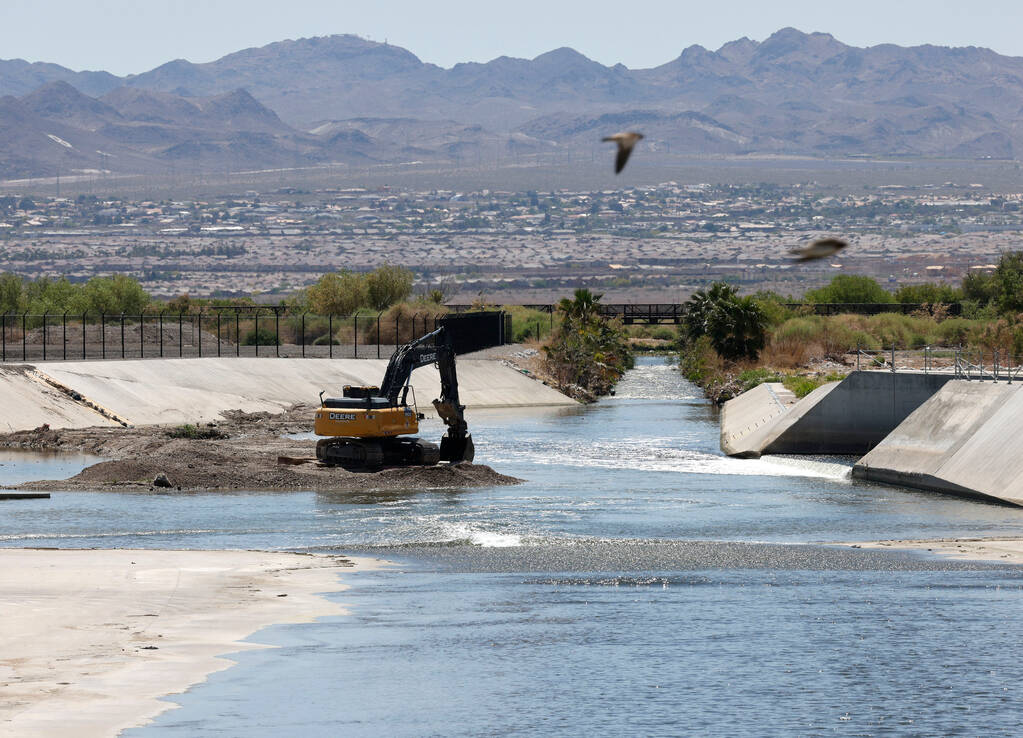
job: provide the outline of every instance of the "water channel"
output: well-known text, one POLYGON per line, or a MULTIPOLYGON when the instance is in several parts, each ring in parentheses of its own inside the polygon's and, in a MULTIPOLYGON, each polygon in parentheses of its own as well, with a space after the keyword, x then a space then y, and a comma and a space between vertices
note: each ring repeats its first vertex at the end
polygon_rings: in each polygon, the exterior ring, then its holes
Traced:
MULTIPOLYGON (((352 614, 307 625, 274 627, 252 637, 281 647, 239 654, 238 665, 171 699, 182 706, 129 736, 542 735, 640 734, 645 735, 1017 735, 1023 670, 1014 648, 1023 605, 1023 569, 821 544, 958 535, 1023 536, 1023 510, 851 481, 851 459, 768 458, 754 461, 724 458, 717 449, 717 411, 669 365, 648 357, 620 383, 616 396, 591 406, 561 410, 480 411, 469 415, 479 461, 527 481, 519 486, 403 492, 151 495, 55 493, 51 500, 5 503, 0 546, 282 549, 371 555, 394 562, 394 567, 344 577, 351 589, 330 596, 348 605, 352 614)), ((0 479, 10 484, 26 475, 47 476, 47 460, 28 471, 18 460, 0 460, 0 479)))

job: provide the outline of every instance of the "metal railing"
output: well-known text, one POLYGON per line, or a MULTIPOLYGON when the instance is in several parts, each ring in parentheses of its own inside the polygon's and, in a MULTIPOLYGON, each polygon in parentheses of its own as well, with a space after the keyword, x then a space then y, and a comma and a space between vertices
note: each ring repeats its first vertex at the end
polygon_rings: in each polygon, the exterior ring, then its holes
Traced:
POLYGON ((927 346, 911 349, 899 349, 896 345, 874 351, 857 346, 854 353, 856 370, 873 370, 953 374, 957 379, 1018 382, 1023 369, 1012 351, 1005 349, 988 349, 958 346, 927 346))
MULTIPOLYGON (((0 316, 0 362, 154 358, 265 357, 388 358, 397 346, 431 332, 451 316, 423 313, 324 315, 294 311, 283 306, 237 307, 216 307, 200 312, 162 312, 138 314, 5 313, 0 316)), ((500 334, 489 337, 491 345, 505 340, 503 313, 500 334)))

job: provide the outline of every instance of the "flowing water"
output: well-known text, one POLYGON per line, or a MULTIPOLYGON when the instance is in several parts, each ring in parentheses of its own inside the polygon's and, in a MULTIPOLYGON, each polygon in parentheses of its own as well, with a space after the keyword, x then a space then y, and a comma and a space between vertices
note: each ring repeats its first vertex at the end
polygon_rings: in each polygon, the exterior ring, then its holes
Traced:
POLYGON ((816 544, 957 535, 1023 535, 1023 510, 851 481, 851 459, 779 457, 741 461, 720 456, 716 410, 669 366, 647 358, 619 384, 617 396, 585 408, 470 413, 478 461, 528 481, 515 487, 374 493, 131 495, 56 493, 51 500, 4 503, 0 546, 247 548, 353 553, 389 559, 396 567, 344 576, 351 589, 330 596, 349 606, 352 615, 306 625, 269 628, 253 638, 282 647, 237 655, 239 665, 172 699, 181 705, 130 736, 537 735, 953 735, 1018 735, 1023 668, 1013 649, 1023 604, 1023 571, 1016 567, 944 561, 920 555, 816 544))

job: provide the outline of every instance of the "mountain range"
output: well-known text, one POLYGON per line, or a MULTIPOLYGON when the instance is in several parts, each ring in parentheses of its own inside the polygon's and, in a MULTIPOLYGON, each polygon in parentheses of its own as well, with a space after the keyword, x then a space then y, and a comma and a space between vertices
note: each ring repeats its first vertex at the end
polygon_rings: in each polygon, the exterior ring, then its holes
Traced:
POLYGON ((828 34, 784 28, 760 43, 743 37, 714 51, 692 45, 668 63, 646 70, 604 65, 563 47, 529 60, 501 56, 487 63, 463 63, 447 69, 423 62, 408 50, 347 35, 283 41, 234 53, 205 64, 174 60, 145 73, 120 77, 104 72, 77 72, 54 64, 0 61, 0 179, 49 175, 76 170, 153 173, 193 169, 221 172, 330 163, 360 164, 410 161, 508 161, 546 151, 592 151, 603 135, 629 127, 646 133, 645 147, 687 155, 764 154, 827 157, 866 156, 1013 158, 1023 149, 1023 58, 1003 56, 988 49, 882 45, 866 48, 847 46, 828 34))

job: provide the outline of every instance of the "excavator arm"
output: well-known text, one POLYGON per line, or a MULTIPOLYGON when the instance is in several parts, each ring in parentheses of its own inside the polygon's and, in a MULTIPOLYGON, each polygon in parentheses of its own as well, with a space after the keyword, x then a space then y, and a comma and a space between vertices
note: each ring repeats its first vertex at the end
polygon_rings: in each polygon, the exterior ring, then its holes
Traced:
POLYGON ((433 363, 437 364, 441 382, 441 396, 432 402, 448 429, 441 440, 440 459, 448 462, 472 461, 474 457, 474 447, 464 416, 464 407, 460 404, 454 351, 446 328, 442 326, 434 331, 399 348, 391 358, 380 387, 380 395, 387 398, 391 406, 398 405, 400 393, 404 397, 403 391, 415 369, 433 363))

